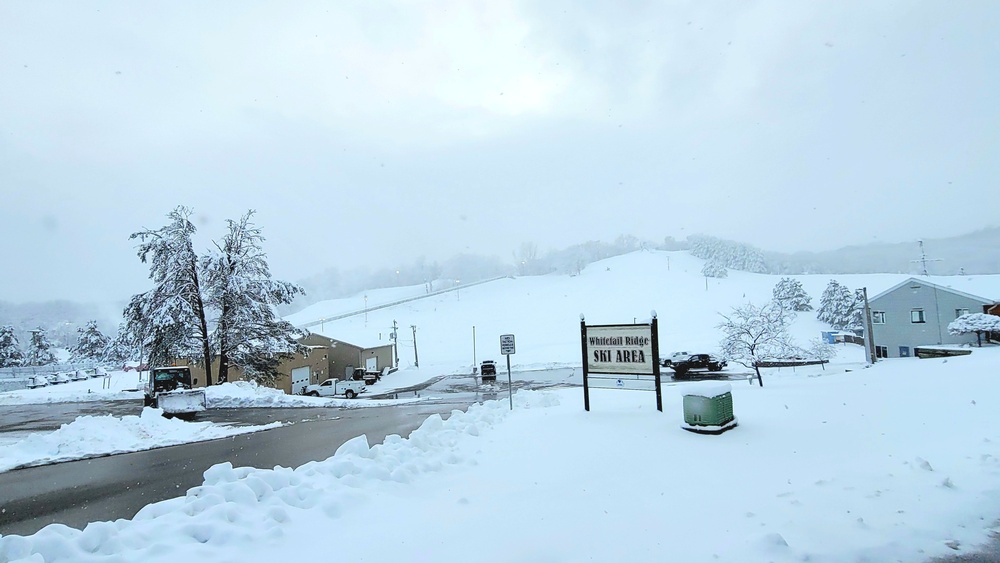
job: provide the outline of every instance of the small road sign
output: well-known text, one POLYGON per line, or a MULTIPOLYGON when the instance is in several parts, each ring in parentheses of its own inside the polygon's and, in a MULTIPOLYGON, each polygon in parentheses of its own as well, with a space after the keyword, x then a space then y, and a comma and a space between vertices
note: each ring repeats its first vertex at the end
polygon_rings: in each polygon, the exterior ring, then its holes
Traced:
POLYGON ((508 355, 515 354, 515 336, 512 334, 505 334, 500 336, 500 347, 502 355, 508 355))

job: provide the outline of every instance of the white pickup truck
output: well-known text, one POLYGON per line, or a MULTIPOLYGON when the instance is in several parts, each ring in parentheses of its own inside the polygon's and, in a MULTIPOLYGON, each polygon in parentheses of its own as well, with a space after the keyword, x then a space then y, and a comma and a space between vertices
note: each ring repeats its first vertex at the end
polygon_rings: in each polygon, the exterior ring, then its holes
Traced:
POLYGON ((352 399, 366 390, 365 381, 346 380, 346 381, 330 378, 318 385, 314 384, 306 387, 304 394, 309 396, 318 397, 335 397, 341 395, 348 399, 352 399))

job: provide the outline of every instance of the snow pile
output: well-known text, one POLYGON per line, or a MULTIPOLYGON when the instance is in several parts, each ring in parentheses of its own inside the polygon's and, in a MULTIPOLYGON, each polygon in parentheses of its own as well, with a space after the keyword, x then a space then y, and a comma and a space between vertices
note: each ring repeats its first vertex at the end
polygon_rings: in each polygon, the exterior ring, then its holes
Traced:
MULTIPOLYGON (((265 408, 272 407, 291 408, 316 407, 360 408, 395 405, 414 402, 421 399, 385 400, 369 400, 315 397, 296 395, 289 395, 280 390, 262 386, 254 382, 237 381, 205 388, 209 408, 265 408)), ((372 392, 370 386, 367 393, 372 392)))
POLYGON ((679 429, 686 384, 668 386, 664 393, 664 413, 657 412, 652 392, 591 390, 591 412, 583 412, 581 389, 517 393, 513 412, 502 399, 455 412, 446 420, 432 415, 408 440, 392 436, 370 448, 364 436, 345 443, 332 458, 293 469, 264 470, 218 465, 205 472, 205 483, 182 497, 147 506, 133 520, 91 524, 81 531, 54 524, 29 537, 0 537, 0 560, 44 561, 317 560, 329 558, 332 548, 340 560, 613 561, 917 561, 970 549, 987 539, 989 527, 1000 515, 1000 381, 994 374, 1000 350, 984 350, 950 360, 891 360, 854 372, 807 376, 788 370, 773 372, 764 385, 732 384, 732 395, 741 426, 719 436, 696 435, 679 429))
POLYGON ((111 416, 83 416, 53 432, 32 434, 23 440, 0 448, 0 472, 27 465, 38 465, 149 449, 191 442, 209 440, 274 428, 281 426, 280 422, 259 426, 228 427, 208 422, 188 422, 164 417, 159 409, 144 408, 140 416, 126 416, 119 418, 111 416))
POLYGON ((280 390, 261 386, 253 382, 236 381, 208 387, 205 389, 209 408, 279 407, 306 407, 329 406, 329 400, 305 396, 289 395, 280 390))
MULTIPOLYGON (((0 537, 0 561, 32 560, 49 561, 59 558, 76 561, 99 561, 115 555, 130 561, 182 558, 195 546, 219 552, 283 537, 284 525, 292 521, 304 523, 314 518, 337 518, 361 503, 389 492, 403 494, 408 485, 425 474, 445 470, 448 466, 473 464, 469 441, 508 416, 507 406, 494 401, 484 405, 473 405, 467 413, 455 410, 445 422, 438 414, 430 417, 407 439, 389 435, 384 443, 370 447, 364 435, 344 443, 331 458, 292 469, 277 467, 272 470, 233 467, 227 462, 206 470, 204 485, 189 490, 186 496, 146 506, 130 521, 89 524, 82 532, 62 525, 51 525, 29 537, 12 536, 0 537)), ((527 394, 518 401, 519 408, 556 404, 552 397, 527 394)))

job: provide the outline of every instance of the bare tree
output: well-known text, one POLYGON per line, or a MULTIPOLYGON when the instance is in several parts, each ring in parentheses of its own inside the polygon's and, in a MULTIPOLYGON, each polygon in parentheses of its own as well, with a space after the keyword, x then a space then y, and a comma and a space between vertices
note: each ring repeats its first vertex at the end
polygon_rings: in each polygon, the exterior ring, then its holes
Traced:
POLYGON ((762 307, 758 307, 750 303, 738 307, 734 307, 729 315, 720 315, 725 320, 717 326, 724 331, 724 336, 721 345, 723 355, 730 360, 755 370, 759 384, 763 386, 759 365, 763 359, 785 357, 791 355, 796 348, 791 344, 787 328, 789 317, 787 311, 772 301, 762 307))
POLYGON ((531 242, 523 242, 514 254, 517 270, 519 275, 529 275, 534 272, 535 267, 535 263, 538 259, 538 248, 536 244, 531 242))

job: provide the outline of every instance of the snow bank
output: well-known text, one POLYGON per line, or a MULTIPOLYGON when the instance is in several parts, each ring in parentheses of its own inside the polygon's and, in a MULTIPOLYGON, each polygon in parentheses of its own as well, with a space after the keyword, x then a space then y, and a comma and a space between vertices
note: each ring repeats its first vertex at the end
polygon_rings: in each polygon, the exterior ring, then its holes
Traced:
POLYGON ((0 472, 23 466, 36 465, 151 449, 159 447, 220 438, 274 428, 281 426, 280 422, 259 426, 228 427, 208 422, 187 422, 162 416, 162 411, 146 407, 139 416, 126 416, 119 418, 111 416, 83 416, 53 432, 32 434, 22 441, 0 448, 0 472))
MULTIPOLYGON (((474 451, 462 446, 508 416, 507 405, 495 401, 471 407, 468 412, 453 411, 447 420, 433 414, 407 439, 391 435, 381 444, 370 447, 364 435, 346 442, 328 460, 308 463, 296 469, 277 467, 270 470, 235 468, 228 462, 208 468, 203 485, 189 490, 186 496, 148 505, 131 520, 91 523, 82 531, 55 524, 27 537, 0 536, 0 561, 103 561, 110 557, 121 560, 176 560, 195 548, 221 552, 263 540, 282 538, 284 525, 293 520, 300 522, 316 517, 337 518, 367 498, 389 490, 400 491, 424 474, 440 471, 449 466, 474 464, 474 451)), ((519 409, 558 404, 554 396, 526 393, 516 396, 519 409)), ((201 554, 191 560, 203 560, 201 554)))
MULTIPOLYGON (((237 381, 205 388, 209 408, 293 408, 318 407, 360 408, 397 405, 423 400, 418 398, 404 399, 369 400, 363 399, 364 395, 357 399, 313 397, 300 395, 289 395, 280 390, 262 386, 254 382, 237 381)), ((373 388, 369 387, 366 394, 371 393, 373 388)))

